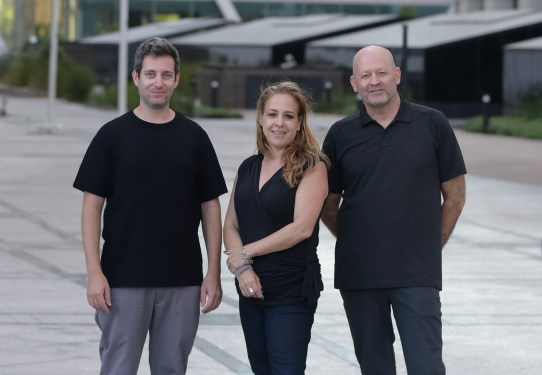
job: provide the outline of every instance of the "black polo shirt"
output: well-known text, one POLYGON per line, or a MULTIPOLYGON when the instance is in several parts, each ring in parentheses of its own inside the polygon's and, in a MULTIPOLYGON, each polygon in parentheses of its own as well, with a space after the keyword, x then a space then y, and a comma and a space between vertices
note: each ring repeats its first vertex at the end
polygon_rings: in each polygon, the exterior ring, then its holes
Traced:
POLYGON ((439 111, 402 100, 398 114, 392 123, 385 129, 369 117, 364 109, 335 123, 330 129, 324 142, 323 149, 331 161, 329 180, 330 193, 341 194, 343 199, 339 210, 339 229, 335 257, 335 287, 339 289, 362 289, 423 286, 442 287, 440 223, 441 195, 440 184, 466 172, 461 152, 452 128, 443 114, 439 111))

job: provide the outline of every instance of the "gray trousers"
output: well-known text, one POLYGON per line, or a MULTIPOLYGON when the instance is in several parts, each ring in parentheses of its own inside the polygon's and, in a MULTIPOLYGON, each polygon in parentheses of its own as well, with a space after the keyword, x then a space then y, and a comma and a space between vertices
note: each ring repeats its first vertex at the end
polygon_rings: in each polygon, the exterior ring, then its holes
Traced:
POLYGON ((195 286, 172 288, 111 288, 112 305, 108 314, 101 311, 96 311, 96 322, 102 333, 100 344, 101 375, 136 375, 147 335, 149 333, 149 362, 152 375, 178 375, 185 374, 189 355, 193 346, 199 322, 199 304, 200 286, 195 286))

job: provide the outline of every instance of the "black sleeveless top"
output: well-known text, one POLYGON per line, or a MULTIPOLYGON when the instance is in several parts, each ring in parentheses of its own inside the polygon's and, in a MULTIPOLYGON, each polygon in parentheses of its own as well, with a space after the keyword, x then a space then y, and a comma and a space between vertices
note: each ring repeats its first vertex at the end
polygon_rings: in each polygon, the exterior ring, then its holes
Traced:
MULTIPOLYGON (((259 192, 259 181, 263 157, 262 155, 253 155, 245 160, 239 168, 235 193, 235 207, 242 243, 247 244, 263 238, 293 222, 295 202, 296 188, 290 188, 282 178, 282 169, 276 172, 262 187, 259 192)), ((261 282, 265 299, 264 301, 246 297, 247 301, 268 305, 278 305, 300 303, 315 305, 323 287, 317 251, 319 226, 317 221, 312 236, 288 249, 253 258, 253 267, 261 282)), ((236 280, 236 285, 240 298, 244 298, 240 292, 236 280)))

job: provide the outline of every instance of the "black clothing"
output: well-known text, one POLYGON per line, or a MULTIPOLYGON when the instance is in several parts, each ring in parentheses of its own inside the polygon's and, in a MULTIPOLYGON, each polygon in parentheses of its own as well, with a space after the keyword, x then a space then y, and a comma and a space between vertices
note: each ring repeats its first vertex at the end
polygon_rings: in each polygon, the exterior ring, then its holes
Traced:
POLYGON ((392 123, 385 129, 369 117, 364 109, 335 123, 328 132, 323 147, 331 162, 329 177, 330 193, 341 194, 343 200, 339 210, 339 228, 335 256, 335 287, 339 289, 361 289, 428 286, 442 288, 440 223, 441 197, 440 184, 466 172, 460 149, 450 124, 441 112, 402 100, 398 114, 392 123))
MULTIPOLYGON (((259 182, 263 156, 257 154, 246 159, 239 168, 235 192, 235 208, 239 226, 240 236, 244 245, 264 238, 292 222, 294 215, 296 188, 290 188, 282 178, 282 169, 276 172, 259 191, 259 182)), ((310 237, 288 249, 253 258, 253 267, 261 282, 265 298, 263 302, 256 299, 243 297, 238 288, 239 298, 245 298, 250 302, 274 305, 305 302, 309 304, 315 304, 323 287, 317 253, 319 227, 317 222, 313 232, 310 237)))
POLYGON ((441 303, 438 289, 431 287, 411 287, 407 288, 390 288, 351 290, 340 290, 345 310, 351 332, 357 359, 360 365, 362 374, 397 374, 394 349, 395 337, 395 332, 399 332, 406 366, 407 374, 420 375, 445 375, 446 371, 442 358, 442 352, 443 342, 442 338, 441 303), (396 325, 395 329, 391 315, 392 308, 396 325))
POLYGON ((106 198, 106 206, 104 211, 102 269, 111 287, 171 287, 200 285, 202 280, 202 258, 198 235, 198 229, 201 218, 201 203, 215 198, 228 191, 213 147, 206 133, 198 124, 178 113, 172 121, 164 124, 155 124, 142 121, 131 111, 104 125, 93 139, 85 155, 73 186, 78 189, 106 198))

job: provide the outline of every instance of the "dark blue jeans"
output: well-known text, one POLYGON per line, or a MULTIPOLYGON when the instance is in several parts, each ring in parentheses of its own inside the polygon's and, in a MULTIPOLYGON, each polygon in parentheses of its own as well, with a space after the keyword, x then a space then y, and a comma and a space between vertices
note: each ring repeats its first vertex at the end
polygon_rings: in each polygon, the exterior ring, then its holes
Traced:
POLYGON ((316 306, 309 307, 302 304, 296 304, 265 307, 240 299, 239 307, 242 326, 244 332, 248 355, 252 371, 257 375, 295 375, 304 374, 308 348, 311 336, 311 332, 316 306))
POLYGON ((445 375, 445 368, 442 358, 442 338, 441 305, 438 289, 431 287, 410 287, 406 288, 375 289, 371 290, 340 290, 354 343, 355 350, 363 375, 396 375, 395 357, 393 347, 395 339, 391 314, 392 309, 401 341, 408 374, 419 375, 445 375))

